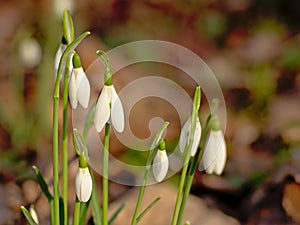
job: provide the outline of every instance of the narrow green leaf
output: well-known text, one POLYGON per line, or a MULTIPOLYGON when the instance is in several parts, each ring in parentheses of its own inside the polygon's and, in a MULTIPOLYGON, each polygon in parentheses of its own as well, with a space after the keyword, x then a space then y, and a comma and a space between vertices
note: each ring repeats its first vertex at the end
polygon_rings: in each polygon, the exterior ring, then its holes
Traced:
POLYGON ((23 206, 21 206, 21 209, 23 213, 26 218, 28 223, 30 224, 28 225, 38 225, 34 220, 27 209, 23 206))
POLYGON ((60 215, 59 213, 60 224, 64 224, 64 215, 65 217, 64 212, 64 201, 62 197, 60 195, 59 200, 59 211, 60 215))
POLYGON ((73 128, 73 142, 74 148, 76 152, 79 156, 81 156, 85 157, 86 160, 88 160, 88 150, 85 138, 83 136, 80 131, 75 128, 74 130, 73 128))
POLYGON ((63 13, 63 29, 64 37, 66 38, 67 42, 67 44, 70 44, 74 39, 75 34, 73 20, 71 15, 69 11, 65 9, 63 13))
POLYGON ((95 225, 102 225, 102 216, 101 209, 98 196, 97 189, 94 177, 92 171, 90 171, 90 173, 92 177, 93 184, 93 188, 92 195, 90 200, 92 209, 93 221, 95 225))
POLYGON ((86 139, 89 130, 94 123, 94 118, 96 103, 94 103, 92 107, 90 109, 86 117, 84 127, 83 135, 86 139))
POLYGON ((161 198, 161 196, 159 196, 151 202, 142 212, 137 218, 137 223, 139 223, 139 222, 147 213, 161 198))
POLYGON ((116 211, 112 216, 108 222, 108 225, 112 225, 114 221, 122 210, 123 210, 126 204, 124 202, 116 211))
POLYGON ((47 198, 49 203, 53 200, 53 196, 50 194, 47 183, 45 182, 44 178, 41 173, 39 169, 35 166, 33 166, 33 169, 36 175, 41 188, 43 192, 47 198))

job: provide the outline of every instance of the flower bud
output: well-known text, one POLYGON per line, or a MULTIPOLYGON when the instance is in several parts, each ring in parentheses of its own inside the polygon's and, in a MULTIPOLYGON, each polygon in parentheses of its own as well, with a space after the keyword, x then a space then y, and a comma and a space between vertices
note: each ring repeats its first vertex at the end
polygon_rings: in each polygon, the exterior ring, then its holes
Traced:
POLYGON ((169 165, 168 157, 165 148, 165 143, 163 140, 155 156, 153 161, 152 168, 154 178, 157 182, 161 182, 165 177, 166 176, 168 171, 169 165))
POLYGON ((90 85, 85 73, 82 68, 80 58, 78 54, 74 54, 73 59, 73 68, 70 79, 69 88, 69 93, 70 103, 73 109, 77 109, 78 101, 83 108, 87 108, 89 103, 90 93, 90 85))
POLYGON ((216 116, 212 116, 212 128, 210 132, 205 146, 202 160, 200 164, 199 169, 200 170, 204 169, 208 174, 216 173, 218 175, 222 174, 223 171, 225 167, 227 154, 226 149, 226 145, 223 133, 220 127, 220 123, 216 116))
POLYGON ((35 210, 33 205, 31 205, 29 211, 30 214, 32 218, 36 224, 39 224, 38 216, 36 211, 35 210))
POLYGON ((79 167, 76 177, 75 181, 75 185, 76 193, 77 197, 80 202, 87 202, 89 199, 92 193, 92 180, 91 175, 89 171, 88 167, 83 168, 79 167))

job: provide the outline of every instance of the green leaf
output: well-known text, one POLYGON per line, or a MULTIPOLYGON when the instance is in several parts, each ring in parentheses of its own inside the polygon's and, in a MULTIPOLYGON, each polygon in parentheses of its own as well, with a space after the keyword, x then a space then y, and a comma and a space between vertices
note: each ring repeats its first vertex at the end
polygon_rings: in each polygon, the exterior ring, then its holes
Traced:
POLYGON ((64 201, 62 197, 60 195, 59 200, 59 214, 60 224, 64 224, 64 216, 65 218, 64 211, 64 201))
POLYGON ((137 223, 139 223, 139 222, 147 213, 161 198, 161 196, 159 196, 151 202, 142 212, 137 218, 137 223))
POLYGON ((76 152, 79 156, 83 156, 88 162, 88 150, 87 146, 86 141, 82 134, 76 129, 77 128, 73 129, 73 142, 74 148, 76 152))
POLYGON ((94 123, 94 118, 96 103, 94 103, 90 109, 86 117, 84 127, 83 135, 86 139, 89 130, 94 123))
POLYGON ((102 225, 102 218, 101 209, 98 197, 97 189, 94 177, 92 171, 90 171, 90 173, 92 177, 93 184, 93 188, 92 195, 90 200, 92 208, 93 221, 95 225, 102 225))
POLYGON ((46 197, 47 197, 49 203, 50 202, 53 200, 53 196, 50 194, 47 183, 45 182, 44 178, 41 173, 39 169, 35 166, 33 166, 33 169, 36 175, 41 188, 46 197))
POLYGON ((112 216, 108 222, 108 225, 112 225, 114 221, 122 210, 123 210, 126 204, 124 202, 116 211, 112 216))
POLYGON ((63 27, 64 37, 66 38, 67 42, 67 44, 70 44, 74 39, 75 34, 73 20, 71 15, 69 11, 65 9, 63 12, 63 27))
POLYGON ((23 206, 21 206, 21 209, 29 224, 30 225, 38 225, 34 220, 27 209, 23 206))

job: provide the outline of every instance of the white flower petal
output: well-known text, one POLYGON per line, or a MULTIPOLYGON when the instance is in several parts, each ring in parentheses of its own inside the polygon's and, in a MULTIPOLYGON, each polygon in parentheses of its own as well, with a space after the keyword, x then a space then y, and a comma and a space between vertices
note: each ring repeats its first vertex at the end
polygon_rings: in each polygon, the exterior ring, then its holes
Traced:
POLYGON ((201 125, 199 119, 199 118, 197 115, 196 124, 194 136, 194 138, 191 150, 191 156, 193 157, 196 153, 197 152, 201 137, 201 125))
POLYGON ((100 132, 103 128, 106 123, 107 122, 108 122, 110 118, 110 113, 111 95, 111 86, 107 86, 105 84, 96 104, 95 114, 94 119, 94 124, 97 132, 100 132))
POLYGON ((77 87, 76 76, 76 72, 73 70, 71 74, 69 85, 69 98, 72 109, 76 109, 77 107, 78 102, 77 97, 77 87))
POLYGON ((223 134, 220 138, 222 138, 223 139, 219 141, 221 142, 220 144, 220 148, 221 148, 218 155, 217 154, 217 158, 216 163, 217 163, 215 167, 215 173, 218 175, 222 174, 222 173, 224 170, 226 162, 227 154, 226 150, 226 146, 223 134))
POLYGON ((85 168, 79 168, 75 180, 75 185, 76 193, 77 197, 80 202, 87 202, 89 199, 91 195, 92 191, 92 179, 88 168, 87 167, 85 168))
POLYGON ((225 166, 226 158, 226 146, 223 134, 221 130, 216 131, 212 130, 210 133, 205 147, 201 165, 206 171, 209 174, 215 173, 219 175, 223 172, 225 166))
POLYGON ((86 75, 83 70, 82 67, 80 67, 77 75, 77 88, 78 86, 77 93, 77 97, 78 101, 81 105, 83 108, 87 108, 89 103, 90 93, 90 86, 89 81, 86 76, 86 75))
POLYGON ((189 132, 191 124, 190 121, 191 121, 190 116, 187 121, 185 123, 181 131, 180 135, 179 144, 179 148, 182 153, 183 153, 185 149, 188 144, 189 136, 189 132))
POLYGON ((124 112, 122 104, 119 97, 118 96, 115 89, 113 85, 111 85, 112 87, 112 111, 111 118, 113 126, 120 134, 124 129, 124 112))
POLYGON ((165 150, 158 150, 157 153, 154 158, 152 167, 153 175, 155 179, 157 182, 161 182, 165 177, 168 171, 169 165, 168 157, 165 150))

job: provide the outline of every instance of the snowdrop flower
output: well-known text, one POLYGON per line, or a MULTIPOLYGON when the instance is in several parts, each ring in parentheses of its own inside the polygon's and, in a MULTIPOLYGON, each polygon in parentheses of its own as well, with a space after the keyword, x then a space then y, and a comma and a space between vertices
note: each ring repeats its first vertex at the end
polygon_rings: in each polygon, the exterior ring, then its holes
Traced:
POLYGON ((78 101, 83 108, 87 108, 88 106, 90 94, 90 85, 85 73, 82 68, 80 58, 78 54, 74 54, 73 59, 73 67, 74 67, 71 74, 69 85, 69 95, 70 103, 73 109, 77 109, 78 101))
POLYGON ((169 165, 168 157, 165 149, 165 145, 164 141, 162 141, 158 150, 153 160, 152 169, 154 178, 157 182, 161 182, 165 177, 168 171, 169 165))
POLYGON ((226 150, 226 145, 223 133, 221 129, 220 128, 219 122, 217 118, 212 118, 212 128, 210 132, 204 149, 204 153, 202 159, 202 161, 199 167, 199 171, 203 167, 208 174, 216 173, 218 175, 222 174, 223 171, 225 167, 226 159, 227 155, 226 150))
POLYGON ((97 132, 101 131, 107 122, 111 121, 113 126, 118 132, 122 132, 124 129, 124 112, 122 104, 118 95, 112 83, 112 76, 111 65, 105 53, 97 50, 97 54, 101 57, 105 64, 106 69, 104 78, 105 84, 99 97, 96 104, 94 120, 94 124, 97 132))
POLYGON ((88 167, 83 168, 79 167, 76 177, 75 181, 75 185, 76 193, 77 197, 80 202, 87 202, 89 199, 91 195, 92 191, 92 180, 91 175, 89 171, 88 167))
POLYGON ((201 95, 201 91, 200 86, 196 87, 193 102, 193 106, 191 115, 186 122, 183 127, 180 135, 179 142, 179 150, 183 153, 188 147, 188 146, 192 147, 189 150, 192 157, 196 154, 199 144, 201 136, 201 126, 200 121, 198 116, 199 106, 200 108, 201 95), (191 138, 192 136, 190 135, 193 135, 193 143, 190 143, 191 138))
MULTIPOLYGON (((191 123, 191 118, 190 116, 184 125, 181 132, 179 142, 179 148, 182 153, 183 153, 186 148, 189 144, 191 138, 190 135, 192 129, 191 128, 192 124, 191 123)), ((194 135, 190 155, 193 157, 197 151, 200 142, 201 136, 201 126, 198 115, 196 118, 196 123, 194 135)))
MULTIPOLYGON (((67 42, 64 36, 63 35, 62 40, 56 52, 56 54, 54 60, 54 74, 55 80, 56 80, 58 69, 60 61, 61 58, 63 53, 67 47, 67 42)), ((72 61, 73 55, 73 53, 72 53, 70 58, 68 59, 70 60, 69 63, 69 74, 71 74, 73 67, 72 61)), ((62 82, 64 80, 64 76, 62 76, 61 78, 62 82)))

